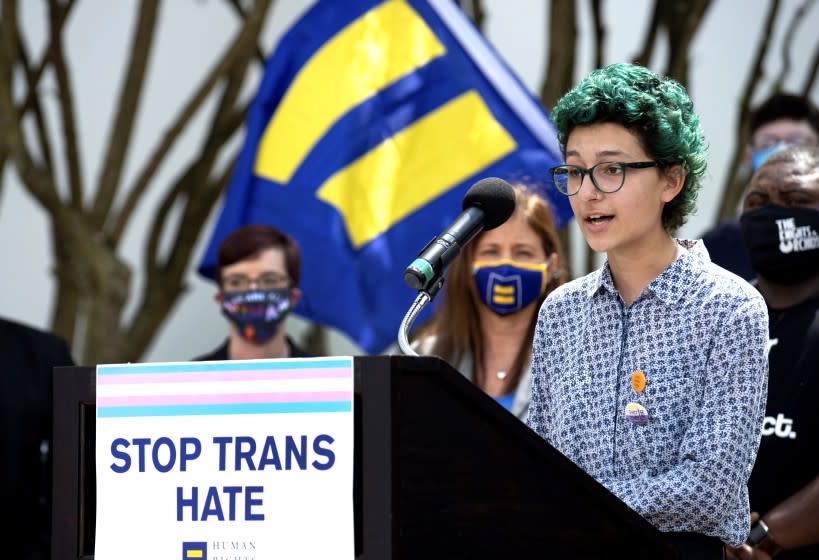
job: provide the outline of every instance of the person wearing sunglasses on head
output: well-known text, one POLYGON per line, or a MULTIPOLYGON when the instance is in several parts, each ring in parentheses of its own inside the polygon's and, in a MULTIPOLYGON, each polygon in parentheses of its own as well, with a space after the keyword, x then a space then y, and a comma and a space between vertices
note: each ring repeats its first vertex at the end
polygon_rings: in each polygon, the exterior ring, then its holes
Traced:
POLYGON ((763 298, 748 282, 712 263, 702 242, 673 237, 693 209, 706 167, 705 140, 691 100, 682 85, 636 64, 614 64, 594 71, 560 99, 551 114, 566 163, 551 169, 555 187, 569 198, 577 224, 590 248, 607 256, 602 268, 557 288, 545 300, 539 312, 532 353, 532 397, 528 419, 531 428, 666 535, 682 558, 723 558, 723 544, 740 545, 750 532, 747 483, 759 444, 767 387, 767 314, 763 298))
POLYGON ((299 286, 301 260, 298 245, 290 236, 271 226, 254 224, 238 228, 225 238, 219 246, 215 274, 218 290, 214 298, 230 326, 230 332, 226 341, 212 352, 195 358, 196 361, 213 360, 265 359, 308 357, 307 353, 298 347, 285 332, 285 320, 301 297, 299 286))

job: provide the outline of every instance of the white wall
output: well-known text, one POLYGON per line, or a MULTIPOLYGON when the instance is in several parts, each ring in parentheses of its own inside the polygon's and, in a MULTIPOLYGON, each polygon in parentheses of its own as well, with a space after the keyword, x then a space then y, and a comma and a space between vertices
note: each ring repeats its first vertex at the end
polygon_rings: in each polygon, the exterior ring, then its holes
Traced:
MULTIPOLYGON (((768 7, 767 0, 717 0, 711 7, 692 47, 689 91, 699 112, 709 145, 709 170, 696 214, 682 230, 682 236, 698 237, 717 217, 719 195, 733 148, 738 103, 768 7)), ((126 163, 125 180, 129 184, 175 114, 237 29, 236 20, 224 1, 175 1, 162 4, 155 51, 150 62, 144 100, 139 112, 130 157, 126 163)), ((85 181, 91 185, 97 178, 112 111, 118 95, 119 73, 123 65, 137 3, 133 0, 81 0, 74 9, 68 27, 66 49, 73 79, 85 181)), ((0 314, 47 330, 54 295, 49 226, 46 216, 22 188, 12 170, 6 166, 0 198, 0 262, 4 263, 0 314)), ((548 3, 534 0, 485 0, 487 36, 532 92, 537 92, 544 74, 548 3)), ((216 347, 227 331, 212 299, 215 286, 195 275, 195 261, 189 274, 189 291, 184 295, 144 359, 151 361, 185 360, 216 347)), ((605 3, 607 27, 606 63, 631 60, 636 52, 653 3, 646 0, 611 0, 605 3)), ((819 8, 815 2, 795 36, 792 77, 785 86, 798 89, 817 42, 819 8)), ((269 51, 281 33, 310 3, 305 0, 276 0, 260 44, 269 51)), ((143 231, 158 199, 157 191, 143 201, 134 224, 125 235, 122 254, 138 276, 143 231)), ((158 184, 169 181, 194 152, 206 121, 207 105, 160 171, 158 184)), ((23 2, 20 15, 33 53, 41 53, 47 19, 41 2, 23 2)), ((333 354, 362 353, 345 336, 335 333, 331 335, 333 354)), ((47 75, 40 90, 54 123, 58 122, 53 103, 53 80, 47 75)), ((587 43, 580 49, 576 79, 592 69, 591 46, 587 43)), ((591 19, 586 2, 580 2, 580 35, 590 30, 591 19)), ((780 59, 768 57, 764 79, 768 84, 780 68, 780 59)), ((781 43, 789 17, 781 17, 771 42, 775 47, 781 43)), ((303 335, 307 322, 293 317, 288 328, 297 339, 303 335)), ((791 15, 801 2, 782 2, 783 14, 791 15)), ((200 240, 197 255, 203 251, 207 233, 200 240)), ((819 85, 811 93, 819 104, 819 85)))

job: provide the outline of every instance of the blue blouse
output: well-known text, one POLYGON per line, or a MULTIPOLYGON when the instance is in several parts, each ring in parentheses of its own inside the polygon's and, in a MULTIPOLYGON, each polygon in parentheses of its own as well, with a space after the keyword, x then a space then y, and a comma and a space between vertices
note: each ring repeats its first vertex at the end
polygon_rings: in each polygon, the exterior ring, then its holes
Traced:
POLYGON ((515 393, 513 392, 505 395, 494 397, 495 401, 502 405, 506 410, 512 411, 512 407, 514 402, 515 397, 515 393))
POLYGON ((690 531, 718 537, 735 547, 743 543, 750 529, 747 483, 758 449, 767 392, 767 361, 768 317, 764 301, 756 289, 742 279, 712 264, 702 242, 681 242, 690 248, 649 284, 631 305, 626 306, 615 288, 608 263, 591 274, 561 286, 547 297, 539 312, 532 357, 533 388, 528 421, 533 429, 661 531, 690 531), (627 404, 648 413, 647 423, 632 421, 625 415, 627 404), (633 372, 640 370, 645 378, 644 388, 632 383, 633 372))

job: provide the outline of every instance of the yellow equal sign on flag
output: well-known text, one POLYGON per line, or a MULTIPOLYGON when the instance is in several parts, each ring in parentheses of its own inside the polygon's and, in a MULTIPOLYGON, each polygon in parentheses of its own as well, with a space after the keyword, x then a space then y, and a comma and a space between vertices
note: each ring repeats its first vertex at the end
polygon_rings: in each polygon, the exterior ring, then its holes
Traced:
POLYGON ((317 196, 336 208, 343 217, 353 247, 358 248, 389 229, 392 225, 470 176, 517 148, 515 141, 497 121, 476 92, 467 92, 417 121, 329 178, 317 191, 317 196), (450 133, 454 130, 460 131, 458 141, 454 142, 450 133))
POLYGON ((298 73, 267 126, 260 142, 255 161, 254 174, 281 183, 286 183, 315 144, 340 117, 387 86, 446 52, 444 47, 425 23, 408 4, 401 0, 392 0, 368 12, 349 25, 324 45, 298 73))

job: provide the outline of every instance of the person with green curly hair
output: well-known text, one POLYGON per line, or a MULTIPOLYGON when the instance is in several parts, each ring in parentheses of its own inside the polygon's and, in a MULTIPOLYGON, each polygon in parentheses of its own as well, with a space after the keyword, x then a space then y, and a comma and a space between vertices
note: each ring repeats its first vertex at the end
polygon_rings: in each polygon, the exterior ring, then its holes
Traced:
POLYGON ((617 64, 592 73, 584 82, 560 99, 551 116, 559 132, 558 138, 566 156, 566 142, 572 131, 581 126, 602 123, 615 123, 636 134, 641 145, 649 150, 658 171, 684 171, 682 188, 663 206, 662 223, 667 232, 673 234, 694 210, 702 178, 706 170, 705 141, 698 117, 684 88, 674 80, 660 78, 648 69, 633 65, 617 64))
POLYGON ((532 353, 532 393, 528 423, 536 432, 664 533, 681 558, 722 558, 723 542, 737 547, 749 532, 748 478, 757 453, 767 393, 768 312, 760 293, 741 278, 713 264, 701 240, 676 239, 673 234, 693 211, 706 166, 704 137, 692 103, 683 85, 635 64, 615 64, 594 71, 560 99, 552 113, 565 163, 550 170, 555 187, 569 198, 577 223, 590 248, 606 255, 602 268, 558 287, 545 299, 539 311, 532 353))

